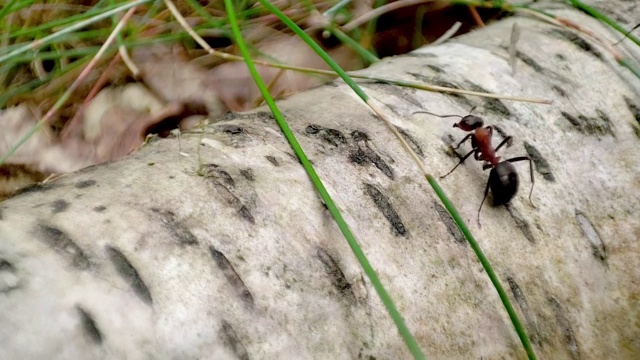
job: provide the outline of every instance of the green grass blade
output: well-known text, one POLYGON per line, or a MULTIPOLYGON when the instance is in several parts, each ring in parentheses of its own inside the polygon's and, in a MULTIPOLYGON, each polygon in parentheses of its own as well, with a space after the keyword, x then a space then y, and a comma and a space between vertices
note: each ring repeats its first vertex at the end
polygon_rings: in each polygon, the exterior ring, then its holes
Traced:
POLYGON ((0 21, 2 21, 2 20, 11 9, 13 6, 17 1, 18 0, 11 0, 3 6, 0 10, 0 21))
POLYGON ((106 11, 114 10, 119 4, 115 5, 116 6, 102 8, 100 3, 104 1, 100 1, 98 4, 94 5, 90 9, 83 13, 69 16, 30 27, 12 29, 12 30, 7 36, 10 40, 11 38, 26 37, 35 38, 39 35, 52 32, 52 29, 61 27, 96 16, 106 11))
POLYGON ((469 243, 482 265, 494 286, 503 304, 524 347, 530 360, 537 359, 525 331, 513 307, 510 302, 506 293, 492 267, 471 232, 466 225, 455 208, 442 189, 433 177, 429 175, 426 178, 454 220, 469 243))
POLYGON ((369 98, 366 94, 330 56, 312 39, 307 34, 276 7, 266 0, 259 0, 261 4, 275 15, 297 35, 321 57, 351 88, 365 103, 369 98))
POLYGON ((380 280, 341 214, 304 152, 270 95, 268 90, 257 71, 241 36, 235 16, 232 0, 225 0, 225 4, 236 42, 244 57, 251 74, 282 131, 301 162, 311 180, 350 246, 355 255, 397 326, 415 359, 421 359, 425 358, 416 341, 411 334, 390 296, 384 288, 380 280))
POLYGON ((629 70, 637 77, 640 79, 640 70, 634 63, 627 59, 622 59, 618 60, 618 63, 625 67, 629 70))
POLYGON ((5 61, 12 58, 12 57, 28 51, 36 49, 51 42, 61 35, 70 33, 118 13, 147 2, 154 1, 152 0, 135 0, 119 7, 83 21, 81 21, 64 29, 21 47, 7 54, 0 56, 0 64, 5 61))
POLYGON ((621 33, 622 35, 627 34, 627 37, 637 45, 640 46, 640 38, 630 33, 619 24, 617 22, 603 14, 594 8, 591 7, 578 0, 571 0, 572 5, 602 22, 605 23, 621 33))
POLYGON ((370 64, 377 63, 380 59, 372 53, 364 48, 356 41, 340 30, 331 25, 328 29, 330 33, 340 40, 344 44, 353 50, 370 64))
POLYGON ((64 105, 71 95, 80 85, 87 75, 94 67, 104 54, 108 52, 110 46, 117 35, 120 32, 135 9, 130 9, 123 17, 119 23, 115 27, 98 52, 88 65, 84 68, 82 72, 66 90, 49 111, 34 125, 9 149, 7 153, 0 158, 0 166, 25 143, 36 132, 42 128, 47 121, 64 105))
POLYGON ((336 4, 324 13, 323 15, 332 17, 333 16, 351 2, 351 0, 341 0, 336 4))

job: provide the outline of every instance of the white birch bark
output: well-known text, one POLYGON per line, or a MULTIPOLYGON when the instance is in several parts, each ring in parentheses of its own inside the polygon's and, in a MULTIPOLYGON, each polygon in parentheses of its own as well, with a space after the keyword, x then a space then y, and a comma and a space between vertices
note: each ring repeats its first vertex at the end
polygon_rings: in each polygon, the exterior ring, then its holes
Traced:
MULTIPOLYGON (((0 203, 0 359, 150 359, 402 359, 411 357, 391 320, 271 116, 262 113, 234 114, 207 128, 206 134, 156 140, 121 161, 81 170, 0 203)), ((640 178, 639 137, 633 128, 640 117, 640 100, 625 72, 592 40, 533 18, 512 17, 440 45, 383 61, 362 73, 398 79, 421 80, 498 93, 554 99, 551 106, 443 94, 363 82, 364 90, 384 104, 387 112, 408 137, 434 175, 446 174, 456 163, 448 144, 465 136, 449 120, 411 113, 418 110, 465 115, 473 105, 477 114, 516 138, 513 147, 504 150, 505 158, 527 154, 536 157, 534 208, 526 201, 530 185, 527 163, 516 163, 522 185, 509 210, 484 205, 480 229, 475 220, 488 175, 473 158, 440 182, 476 236, 507 291, 540 359, 630 359, 640 357, 640 178), (514 22, 521 28, 517 72, 512 74, 506 48, 514 22)), ((525 354, 508 317, 484 271, 437 198, 392 134, 343 83, 336 81, 278 102, 280 107, 428 358, 438 359, 523 359, 525 354)), ((557 9, 557 13, 612 39, 604 27, 578 11, 557 9)))

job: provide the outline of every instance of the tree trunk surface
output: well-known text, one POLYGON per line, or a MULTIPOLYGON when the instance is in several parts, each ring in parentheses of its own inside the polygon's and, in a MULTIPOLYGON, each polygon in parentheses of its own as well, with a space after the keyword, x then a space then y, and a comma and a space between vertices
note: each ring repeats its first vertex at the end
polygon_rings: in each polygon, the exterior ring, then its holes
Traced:
MULTIPOLYGON (((269 112, 231 114, 205 129, 205 133, 151 141, 136 153, 114 163, 92 167, 28 189, 0 204, 0 359, 405 359, 411 357, 387 312, 269 112)), ((508 208, 483 206, 480 226, 475 222, 489 173, 471 158, 440 183, 470 227, 498 275, 541 359, 637 359, 640 355, 640 178, 639 135, 633 130, 640 116, 640 100, 628 80, 628 71, 618 66, 604 49, 585 36, 531 17, 511 17, 444 43, 385 60, 360 73, 514 95, 554 99, 547 105, 444 94, 361 81, 366 93, 377 99, 434 176, 446 174, 458 161, 449 147, 466 134, 452 127, 453 120, 412 113, 419 110, 465 115, 476 105, 474 113, 514 137, 514 146, 499 151, 506 158, 528 155, 535 161, 534 209, 527 198, 530 187, 528 162, 514 163, 520 175, 520 190, 508 208), (516 73, 511 70, 507 49, 513 25, 520 27, 516 73)), ((526 354, 492 284, 475 255, 426 181, 392 134, 340 80, 279 101, 280 108, 428 358, 441 359, 524 359, 526 354)), ((559 7, 551 10, 613 41, 620 38, 583 13, 559 7)))

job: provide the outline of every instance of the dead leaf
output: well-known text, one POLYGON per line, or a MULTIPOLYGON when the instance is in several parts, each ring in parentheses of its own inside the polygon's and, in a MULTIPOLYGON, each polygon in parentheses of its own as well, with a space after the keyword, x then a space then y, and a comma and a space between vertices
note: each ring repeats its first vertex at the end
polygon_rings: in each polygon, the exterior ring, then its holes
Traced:
MULTIPOLYGON (((7 164, 22 164, 47 174, 54 173, 64 173, 74 171, 92 164, 92 160, 84 155, 85 151, 79 152, 70 152, 55 139, 46 125, 37 131, 7 160, 7 164)), ((5 154, 36 124, 37 119, 24 103, 0 112, 0 123, 3 130, 0 136, 0 153, 5 154)))
MULTIPOLYGON (((222 64, 211 70, 208 78, 210 84, 216 88, 222 101, 233 111, 244 111, 255 107, 256 101, 263 99, 248 70, 246 64, 238 62, 222 64)), ((260 58, 273 62, 274 57, 284 64, 328 70, 329 66, 298 37, 279 33, 264 39, 257 45, 261 52, 266 55, 260 58)), ((269 85, 272 96, 276 95, 287 96, 326 82, 329 77, 315 74, 307 74, 289 70, 285 70, 259 65, 255 65, 265 83, 269 85)), ((363 67, 361 61, 349 48, 342 46, 329 51, 330 56, 346 70, 363 67)))
MULTIPOLYGON (((103 123, 104 113, 113 108, 129 109, 137 113, 142 117, 162 110, 164 106, 161 101, 142 85, 133 83, 122 87, 108 87, 99 92, 97 96, 91 101, 85 110, 83 115, 83 127, 84 139, 90 142, 95 141, 100 135, 105 128, 110 126, 108 120, 103 123)), ((124 119, 113 118, 113 122, 118 122, 124 119)), ((115 127, 120 126, 116 123, 115 127)))
POLYGON ((217 117, 226 111, 219 98, 218 90, 207 80, 208 70, 188 61, 179 51, 178 47, 170 48, 166 46, 154 46, 145 48, 138 48, 133 51, 133 60, 140 68, 143 80, 150 89, 165 102, 192 103, 197 103, 205 105, 211 117, 217 117))

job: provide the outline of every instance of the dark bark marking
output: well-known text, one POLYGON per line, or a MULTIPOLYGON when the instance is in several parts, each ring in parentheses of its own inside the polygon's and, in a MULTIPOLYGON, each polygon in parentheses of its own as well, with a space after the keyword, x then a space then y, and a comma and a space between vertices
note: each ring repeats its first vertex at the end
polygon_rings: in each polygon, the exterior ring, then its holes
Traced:
POLYGON ((84 180, 76 183, 75 183, 74 187, 80 189, 82 189, 90 187, 95 185, 97 181, 93 180, 84 180))
POLYGON ((220 127, 223 132, 232 135, 236 135, 241 134, 246 132, 244 128, 241 127, 236 125, 221 125, 220 127))
POLYGON ((516 57, 523 61, 525 64, 532 68, 535 72, 544 74, 545 70, 541 65, 540 65, 532 58, 530 57, 526 54, 520 51, 516 51, 516 57))
POLYGON ((608 257, 605 244, 598 232, 591 221, 587 217, 583 212, 576 210, 576 219, 585 239, 586 239, 592 249, 592 253, 594 257, 606 265, 606 263, 608 257))
POLYGON ((272 122, 276 119, 275 118, 271 112, 261 111, 259 111, 255 113, 255 116, 259 119, 268 122, 272 122))
POLYGON ((224 337, 224 341, 230 346, 234 354, 241 360, 249 360, 250 358, 246 349, 240 340, 237 334, 231 325, 227 321, 223 319, 221 329, 224 337))
POLYGON ((418 80, 439 86, 447 87, 457 89, 459 89, 459 86, 439 76, 429 76, 424 74, 409 72, 407 74, 412 76, 418 80))
POLYGON ((640 125, 632 124, 631 125, 632 129, 634 132, 637 138, 640 139, 640 125))
POLYGON ((394 172, 384 160, 373 150, 369 147, 367 134, 357 130, 350 133, 355 143, 355 150, 350 155, 350 160, 359 165, 364 165, 368 162, 372 163, 384 174, 391 179, 394 180, 394 172))
POLYGON ((613 124, 608 116, 605 112, 600 109, 596 109, 596 112, 598 116, 599 122, 601 124, 596 124, 596 128, 598 131, 601 127, 603 131, 615 137, 615 133, 613 129, 613 124))
POLYGON ((639 106, 630 98, 626 96, 623 97, 627 106, 629 110, 632 114, 639 125, 640 123, 640 106, 639 106))
POLYGON ((367 189, 367 192, 377 207, 382 213, 384 217, 388 220, 392 227, 393 231, 396 236, 408 236, 408 232, 403 223, 399 215, 395 210, 386 196, 373 185, 369 184, 365 184, 367 189))
POLYGON ((255 224, 255 219, 251 213, 250 209, 234 194, 232 190, 235 185, 235 182, 227 172, 222 170, 215 164, 208 164, 203 167, 205 170, 205 178, 209 179, 223 199, 225 201, 236 210, 241 217, 253 224, 255 224))
POLYGON ((277 167, 281 166, 280 165, 277 159, 273 156, 268 155, 264 157, 272 164, 277 167))
POLYGON ((243 218, 253 224, 255 224, 255 219, 249 209, 246 205, 242 205, 238 211, 238 214, 243 218))
POLYGON ((421 147, 417 141, 405 130, 397 126, 395 127, 398 131, 411 147, 413 151, 421 157, 424 157, 424 153, 421 147))
POLYGON ((54 214, 66 211, 68 208, 70 204, 69 202, 63 199, 58 199, 51 203, 52 211, 54 214))
POLYGON ((92 316, 80 306, 76 306, 77 311, 79 312, 80 318, 80 322, 84 331, 86 332, 91 340, 98 345, 102 343, 103 337, 92 316))
POLYGON ((567 94, 565 90, 561 87, 557 85, 554 85, 550 88, 554 91, 561 96, 565 98, 567 98, 567 94))
MULTIPOLYGON (((497 99, 487 98, 483 98, 484 104, 484 108, 489 111, 496 114, 498 116, 507 117, 511 115, 510 111, 505 104, 501 100, 497 99)), ((469 81, 465 81, 469 88, 471 90, 479 92, 483 92, 487 93, 490 92, 478 85, 469 81)))
POLYGON ((20 189, 15 192, 10 196, 16 196, 25 194, 29 193, 33 193, 44 192, 55 189, 61 186, 61 185, 54 183, 36 183, 20 189))
MULTIPOLYGON (((461 89, 458 85, 451 82, 438 76, 428 76, 423 74, 408 72, 408 74, 421 81, 435 85, 445 87, 456 89, 461 89)), ((458 94, 449 94, 455 96, 458 94)))
POLYGON ((628 108, 634 117, 637 123, 637 124, 632 123, 630 124, 634 132, 639 139, 640 139, 640 107, 628 97, 625 96, 623 97, 628 108))
POLYGON ((250 168, 246 168, 248 169, 244 169, 240 170, 241 175, 245 177, 246 179, 250 181, 254 181, 254 179, 253 170, 250 168))
MULTIPOLYGON (((433 77, 415 73, 407 73, 410 75, 423 82, 432 84, 438 86, 451 88, 456 89, 460 89, 460 86, 442 78, 438 76, 433 77)), ((462 95, 453 93, 447 93, 447 95, 455 99, 465 108, 471 108, 473 105, 467 98, 462 95)))
MULTIPOLYGON (((368 86, 375 88, 380 88, 384 92, 388 94, 392 95, 420 108, 421 104, 413 95, 407 88, 403 88, 399 86, 385 82, 379 81, 375 81, 374 84, 368 86)), ((391 108, 394 106, 390 106, 391 108)))
MULTIPOLYGON (((286 155, 293 161, 299 164, 303 164, 302 163, 298 157, 294 154, 289 152, 285 152, 286 155)), ((313 161, 309 160, 309 161, 313 166, 313 161)))
POLYGON ((241 202, 241 200, 237 197, 228 189, 218 181, 213 181, 215 187, 218 192, 227 203, 234 208, 242 218, 248 221, 253 224, 255 224, 255 219, 252 215, 248 207, 241 202))
POLYGON ((564 342, 567 349, 571 355, 572 360, 577 360, 581 359, 579 348, 578 344, 573 331, 571 324, 569 320, 565 315, 566 312, 558 301, 555 298, 551 297, 548 300, 552 308, 559 326, 564 338, 564 342))
POLYGON ((462 244, 468 244, 465 238, 447 210, 438 203, 434 202, 433 204, 437 214, 446 227, 448 231, 453 237, 456 242, 462 244))
POLYGON ((209 246, 209 250, 213 259, 220 270, 236 293, 248 308, 253 308, 253 296, 238 273, 229 260, 223 253, 217 250, 213 246, 209 246))
POLYGON ((509 136, 505 131, 503 128, 498 125, 494 125, 492 124, 493 127, 497 132, 503 139, 509 136))
POLYGON ((305 133, 309 135, 313 135, 321 138, 325 142, 335 147, 338 147, 347 143, 346 137, 338 130, 330 128, 326 128, 316 124, 310 124, 305 128, 305 133))
POLYGON ((100 213, 107 209, 107 207, 100 205, 101 206, 97 206, 93 208, 94 211, 100 213))
POLYGON ((603 57, 599 50, 594 47, 582 37, 570 31, 557 29, 550 30, 552 35, 556 35, 561 38, 565 39, 572 43, 577 47, 582 50, 594 56, 600 60, 603 60, 603 57))
POLYGON ((254 308, 254 301, 253 296, 231 263, 224 254, 210 245, 209 249, 212 257, 217 266, 222 272, 229 283, 236 292, 238 296, 248 308, 254 308))
POLYGON ((107 255, 117 271, 121 276, 131 287, 136 295, 146 304, 151 305, 153 301, 148 288, 133 265, 128 260, 118 249, 108 246, 106 246, 107 255))
POLYGON ((198 240, 196 236, 184 225, 177 219, 175 213, 169 210, 163 210, 156 208, 150 209, 156 214, 157 214, 161 221, 163 226, 179 244, 184 245, 193 245, 198 244, 198 240))
POLYGON ((68 259, 73 266, 84 271, 90 267, 90 263, 89 259, 78 245, 64 232, 53 226, 42 224, 38 224, 38 231, 43 238, 44 242, 60 255, 68 259))
POLYGON ((512 203, 508 203, 504 205, 507 210, 511 216, 514 220, 517 227, 530 242, 530 243, 535 244, 536 240, 529 224, 515 208, 515 207, 510 204, 512 203))
POLYGON ((428 64, 424 66, 426 67, 437 73, 443 73, 444 71, 443 69, 435 65, 432 64, 428 64))
POLYGON ((3 259, 0 259, 0 293, 5 293, 17 289, 21 286, 18 274, 16 269, 14 265, 7 260, 3 259))
POLYGON ((561 111, 561 115, 575 127, 579 128, 580 126, 580 122, 572 115, 563 111, 561 111))
POLYGON ((542 345, 541 336, 540 336, 538 327, 536 322, 533 318, 527 301, 521 289, 513 277, 509 276, 508 275, 507 279, 510 289, 515 299, 523 314, 528 326, 531 340, 536 342, 540 346, 542 345))
POLYGON ((235 181, 228 172, 223 170, 216 164, 207 164, 203 166, 207 169, 207 177, 213 177, 219 180, 232 187, 235 186, 235 181))
POLYGON ((337 263, 331 255, 326 252, 323 248, 317 246, 316 254, 321 262, 324 266, 326 272, 329 277, 332 284, 336 289, 340 295, 346 297, 349 302, 354 303, 356 300, 352 290, 351 284, 347 280, 344 274, 337 263))
POLYGON ((582 133, 595 136, 602 135, 610 135, 615 137, 615 134, 613 130, 611 121, 605 113, 599 110, 596 110, 598 117, 592 117, 594 118, 587 117, 581 114, 576 117, 563 111, 561 113, 564 118, 572 125, 574 129, 582 133))
POLYGON ((550 182, 555 182, 555 177, 552 172, 551 168, 549 164, 539 151, 532 145, 525 141, 524 146, 526 151, 529 156, 534 162, 536 171, 542 175, 544 179, 550 182))

